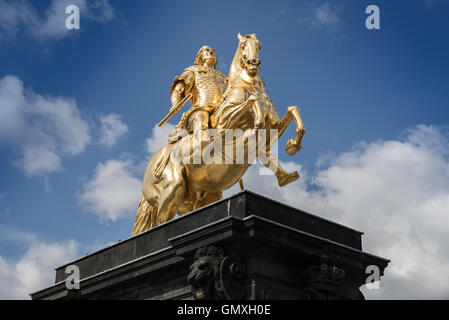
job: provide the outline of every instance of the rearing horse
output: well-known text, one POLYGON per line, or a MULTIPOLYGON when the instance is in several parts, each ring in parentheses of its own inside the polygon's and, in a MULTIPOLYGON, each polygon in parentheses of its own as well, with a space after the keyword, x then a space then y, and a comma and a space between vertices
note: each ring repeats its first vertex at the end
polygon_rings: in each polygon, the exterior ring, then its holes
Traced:
MULTIPOLYGON (((172 219, 176 213, 182 215, 200 207, 207 205, 222 198, 222 192, 238 182, 252 163, 250 160, 243 164, 229 163, 222 161, 207 163, 195 163, 192 159, 195 153, 194 147, 196 139, 200 139, 200 150, 214 142, 210 139, 199 138, 194 132, 173 144, 168 144, 160 149, 150 160, 145 171, 143 182, 143 191, 132 234, 137 234, 172 219), (165 168, 161 174, 155 174, 158 165, 167 152, 171 153, 165 168), (181 146, 189 146, 189 155, 181 161, 175 155, 181 150, 181 146)), ((305 128, 300 116, 298 106, 288 106, 286 115, 280 120, 273 102, 266 93, 264 84, 258 75, 260 64, 259 53, 261 45, 255 34, 243 36, 238 34, 239 44, 230 68, 228 86, 224 95, 224 99, 211 116, 211 125, 219 135, 214 138, 224 140, 226 129, 240 129, 245 131, 244 139, 239 144, 232 141, 234 152, 239 148, 245 152, 245 158, 249 159, 247 147, 250 135, 256 131, 274 129, 278 132, 277 139, 283 134, 293 119, 296 124, 296 137, 287 141, 286 150, 289 155, 294 155, 300 150, 305 128)), ((283 171, 274 155, 269 152, 276 139, 267 139, 264 154, 268 161, 262 162, 276 173, 280 186, 284 185, 299 178, 299 174, 295 172, 289 174, 283 171)))

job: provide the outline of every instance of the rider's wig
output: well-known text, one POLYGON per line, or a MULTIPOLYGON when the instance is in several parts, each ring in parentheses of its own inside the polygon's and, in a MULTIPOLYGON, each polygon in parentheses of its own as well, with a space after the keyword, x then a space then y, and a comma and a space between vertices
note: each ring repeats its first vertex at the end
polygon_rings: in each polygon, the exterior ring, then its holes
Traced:
POLYGON ((194 63, 196 65, 200 65, 200 67, 203 63, 204 62, 202 58, 202 53, 206 48, 210 48, 214 50, 215 54, 215 61, 214 68, 216 68, 218 62, 218 58, 214 48, 211 47, 206 45, 202 47, 201 47, 196 56, 194 63))

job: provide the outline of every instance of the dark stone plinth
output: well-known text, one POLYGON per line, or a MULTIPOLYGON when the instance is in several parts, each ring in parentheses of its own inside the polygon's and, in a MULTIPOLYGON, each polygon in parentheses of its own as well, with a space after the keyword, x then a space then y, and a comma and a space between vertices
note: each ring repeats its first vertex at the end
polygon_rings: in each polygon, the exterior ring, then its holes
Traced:
POLYGON ((57 268, 55 285, 30 295, 34 299, 242 299, 364 299, 358 288, 365 283, 367 265, 378 265, 381 275, 388 264, 388 260, 363 252, 360 232, 266 198, 248 191, 244 191, 233 196, 192 212, 186 215, 57 268), (65 270, 69 264, 80 267, 80 290, 68 290, 65 285, 66 274, 65 270))

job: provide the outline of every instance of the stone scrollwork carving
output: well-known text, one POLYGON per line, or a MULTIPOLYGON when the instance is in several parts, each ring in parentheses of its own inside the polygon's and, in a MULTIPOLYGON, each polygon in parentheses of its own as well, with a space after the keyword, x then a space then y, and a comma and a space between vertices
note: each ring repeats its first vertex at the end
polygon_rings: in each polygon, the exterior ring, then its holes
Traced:
POLYGON ((246 269, 244 264, 238 259, 225 255, 223 249, 212 245, 198 249, 195 254, 193 263, 190 267, 190 271, 187 278, 188 282, 191 286, 193 297, 197 300, 235 300, 244 299, 246 295, 245 284, 244 284, 246 269))
POLYGON ((320 265, 313 265, 306 268, 303 272, 303 278, 306 286, 303 292, 303 299, 312 300, 335 300, 341 298, 340 291, 340 283, 346 277, 346 272, 342 269, 335 266, 329 265, 327 256, 322 255, 320 265))

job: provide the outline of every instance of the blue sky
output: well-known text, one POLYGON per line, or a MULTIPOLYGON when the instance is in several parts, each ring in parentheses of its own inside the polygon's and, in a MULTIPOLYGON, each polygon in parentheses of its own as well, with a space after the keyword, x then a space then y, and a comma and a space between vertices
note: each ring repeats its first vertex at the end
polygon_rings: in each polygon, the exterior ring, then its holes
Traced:
MULTIPOLYGON (((436 270, 405 271, 403 266, 413 264, 399 252, 386 250, 379 239, 387 227, 370 235, 366 220, 382 218, 410 225, 404 233, 404 247, 420 243, 440 245, 442 238, 431 236, 436 229, 425 229, 429 239, 419 238, 421 217, 409 218, 404 207, 381 206, 364 220, 360 211, 372 207, 369 201, 383 195, 367 189, 360 198, 360 206, 355 209, 337 203, 359 201, 352 198, 332 198, 332 191, 341 196, 348 190, 339 189, 366 175, 375 156, 386 153, 378 162, 391 169, 391 161, 402 164, 391 175, 396 177, 397 185, 381 178, 378 183, 391 194, 401 194, 401 190, 387 188, 393 184, 400 189, 414 184, 441 195, 442 199, 424 198, 422 203, 446 203, 448 196, 447 126, 449 122, 449 50, 447 16, 449 3, 443 0, 377 1, 174 1, 169 2, 96 0, 26 1, 0 0, 0 82, 0 170, 0 278, 22 288, 16 293, 0 293, 5 298, 27 297, 22 292, 38 288, 53 278, 52 267, 43 264, 41 251, 50 250, 56 265, 130 236, 135 214, 143 168, 156 144, 160 144, 166 131, 152 130, 170 108, 169 89, 172 79, 193 63, 195 54, 202 45, 208 44, 216 49, 219 59, 218 69, 227 75, 237 43, 237 33, 255 33, 261 42, 262 78, 281 116, 289 105, 298 105, 307 129, 302 152, 291 158, 282 150, 286 140, 294 135, 294 127, 289 128, 280 142, 279 158, 290 168, 299 167, 303 176, 298 184, 280 191, 274 178, 248 174, 248 188, 257 192, 273 194, 280 200, 366 232, 364 245, 371 252, 404 263, 396 268, 392 264, 391 286, 369 297, 397 298, 409 291, 402 280, 417 272, 429 275, 436 270), (50 275, 29 285, 16 278, 18 267, 26 262, 49 269, 50 275), (65 5, 77 3, 81 9, 81 30, 65 31, 65 5), (381 30, 367 30, 365 8, 371 4, 379 5, 381 30), (426 174, 425 186, 419 177, 406 184, 407 178, 398 173, 409 166, 426 174), (423 163, 417 167, 412 165, 408 152, 423 163), (333 175, 341 171, 356 174, 337 178, 333 175), (294 202, 299 194, 304 196, 301 203, 294 202), (405 214, 394 216, 392 209, 405 214)), ((422 293, 434 297, 449 297, 449 286, 422 293)), ((411 191, 394 203, 406 203, 410 200, 411 191)), ((444 213, 437 210, 436 220, 444 213)), ((417 259, 426 253, 417 251, 417 259)), ((446 266, 448 259, 438 262, 446 266)))

